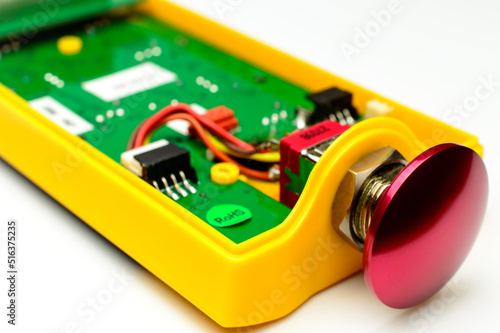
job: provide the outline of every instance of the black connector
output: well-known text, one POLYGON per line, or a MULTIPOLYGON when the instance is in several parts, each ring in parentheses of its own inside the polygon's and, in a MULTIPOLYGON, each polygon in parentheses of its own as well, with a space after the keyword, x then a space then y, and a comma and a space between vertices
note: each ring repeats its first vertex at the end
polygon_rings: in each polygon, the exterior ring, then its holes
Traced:
POLYGON ((181 171, 185 174, 186 179, 190 180, 194 183, 197 183, 197 178, 196 173, 190 162, 190 155, 187 150, 179 147, 172 143, 168 143, 167 145, 145 152, 135 155, 134 157, 140 164, 142 168, 142 178, 147 181, 160 180, 163 176, 170 180, 170 175, 179 175, 181 171))
POLYGON ((179 147, 163 139, 122 153, 121 158, 121 162, 126 168, 152 185, 160 191, 164 190, 166 194, 176 201, 181 197, 185 197, 191 193, 196 193, 197 191, 195 187, 198 181, 195 170, 191 165, 189 152, 185 149, 179 147))
POLYGON ((325 90, 305 96, 314 103, 315 107, 314 111, 311 116, 311 122, 312 124, 320 122, 327 119, 337 121, 342 124, 347 124, 352 125, 359 117, 357 112, 352 103, 352 94, 337 88, 332 88, 325 90))

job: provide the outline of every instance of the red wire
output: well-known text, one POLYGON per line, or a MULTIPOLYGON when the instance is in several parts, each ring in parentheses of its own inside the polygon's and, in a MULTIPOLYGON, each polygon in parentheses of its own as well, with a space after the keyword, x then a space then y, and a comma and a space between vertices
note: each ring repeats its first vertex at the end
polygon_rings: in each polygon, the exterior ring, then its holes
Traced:
POLYGON ((189 114, 183 113, 175 113, 177 114, 172 114, 162 119, 159 125, 160 126, 167 122, 177 119, 183 119, 189 121, 193 126, 197 132, 201 141, 210 149, 219 160, 237 165, 241 173, 253 178, 269 181, 270 180, 268 172, 263 171, 259 171, 243 166, 221 151, 210 141, 205 130, 198 120, 193 116, 189 114))
POLYGON ((254 150, 253 146, 239 139, 214 122, 207 118, 202 117, 198 114, 188 105, 183 103, 180 103, 175 105, 170 105, 164 108, 149 118, 139 130, 135 139, 134 148, 142 146, 145 139, 151 131, 159 127, 162 119, 171 114, 184 112, 192 116, 205 127, 219 137, 234 144, 243 149, 248 150, 254 150))

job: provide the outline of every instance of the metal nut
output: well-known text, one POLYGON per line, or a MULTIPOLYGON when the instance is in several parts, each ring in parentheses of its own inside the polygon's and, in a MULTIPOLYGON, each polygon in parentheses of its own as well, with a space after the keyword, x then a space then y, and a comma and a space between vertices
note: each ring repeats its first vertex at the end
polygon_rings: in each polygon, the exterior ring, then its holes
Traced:
POLYGON ((351 245, 361 250, 363 249, 363 241, 356 236, 351 226, 351 211, 353 210, 356 199, 363 190, 363 186, 366 180, 382 167, 392 164, 401 164, 406 165, 407 161, 395 150, 389 147, 384 147, 368 154, 359 159, 348 171, 344 177, 337 190, 335 198, 332 207, 332 223, 337 232, 351 245))

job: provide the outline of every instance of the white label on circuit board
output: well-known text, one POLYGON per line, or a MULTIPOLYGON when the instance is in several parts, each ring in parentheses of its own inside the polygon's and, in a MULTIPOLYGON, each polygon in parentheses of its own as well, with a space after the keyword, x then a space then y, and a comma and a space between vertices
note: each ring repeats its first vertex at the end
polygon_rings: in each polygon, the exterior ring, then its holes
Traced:
POLYGON ((29 103, 32 108, 40 113, 70 133, 75 135, 79 135, 93 130, 94 126, 50 96, 46 96, 30 101, 29 103))
MULTIPOLYGON (((179 133, 184 135, 187 136, 189 135, 189 127, 190 125, 188 121, 180 119, 176 119, 178 120, 172 120, 167 123, 167 127, 171 128, 179 133)), ((191 106, 191 107, 197 114, 202 114, 206 113, 207 109, 198 104, 194 103, 193 103, 189 105, 191 106)))
POLYGON ((139 65, 102 77, 82 83, 82 88, 106 102, 111 102, 117 100, 176 81, 177 75, 170 71, 151 62, 146 62, 139 65))

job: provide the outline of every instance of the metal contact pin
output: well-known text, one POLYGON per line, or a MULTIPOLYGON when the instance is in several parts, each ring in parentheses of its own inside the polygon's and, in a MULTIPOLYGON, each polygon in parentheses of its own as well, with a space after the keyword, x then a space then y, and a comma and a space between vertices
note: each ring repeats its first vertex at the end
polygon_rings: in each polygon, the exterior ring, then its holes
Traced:
POLYGON ((181 170, 179 173, 181 177, 183 183, 186 188, 193 194, 197 192, 197 190, 190 184, 189 183, 186 177, 184 172, 181 170))
POLYGON ((179 184, 174 174, 171 174, 170 176, 174 184, 174 186, 177 192, 179 193, 184 197, 186 197, 188 194, 179 184))
POLYGON ((169 196, 175 200, 178 200, 180 198, 176 193, 171 190, 165 177, 162 177, 161 179, 165 187, 165 191, 167 194, 169 196))

